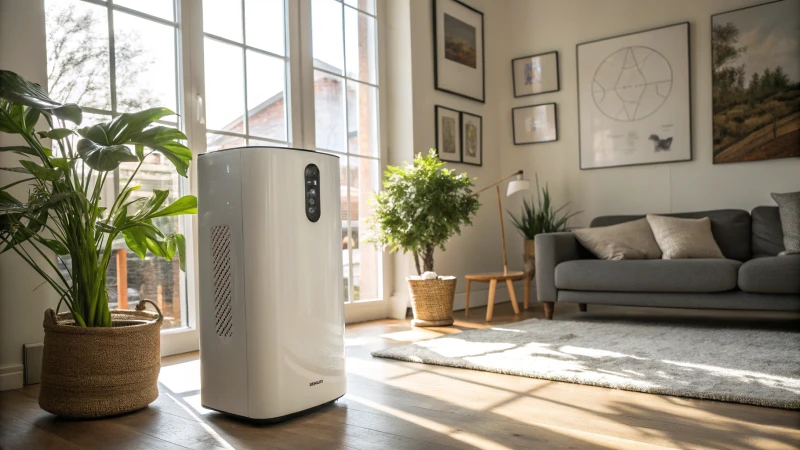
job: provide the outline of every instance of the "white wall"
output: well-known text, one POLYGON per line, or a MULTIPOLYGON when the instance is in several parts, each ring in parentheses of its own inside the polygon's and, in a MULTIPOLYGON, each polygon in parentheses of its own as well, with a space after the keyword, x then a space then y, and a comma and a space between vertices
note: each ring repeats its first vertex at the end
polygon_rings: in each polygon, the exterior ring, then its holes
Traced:
MULTIPOLYGON (((26 343, 38 343, 43 341, 42 323, 45 309, 56 304, 57 296, 47 285, 39 287, 42 281, 36 273, 26 265, 23 260, 11 251, 0 255, 0 390, 22 387, 22 345, 26 343)), ((43 0, 0 0, 0 69, 13 71, 31 81, 46 85, 46 62, 43 0)), ((18 155, 0 152, 0 167, 17 166, 18 155)), ((22 141, 0 132, 0 146, 21 145, 22 141)), ((8 172, 0 172, 0 185, 5 185, 14 180, 14 176, 8 172)), ((25 199, 26 190, 22 186, 11 191, 17 198, 25 199)))
MULTIPOLYGON (((506 6, 508 38, 505 42, 496 78, 502 84, 493 90, 499 97, 501 121, 497 146, 501 153, 503 173, 521 168, 530 174, 538 172, 541 181, 547 181, 557 204, 572 201, 571 209, 585 211, 570 223, 574 226, 583 226, 596 216, 609 214, 693 211, 726 208, 751 209, 758 205, 774 205, 769 193, 800 190, 800 158, 712 165, 712 136, 710 15, 764 2, 760 0, 603 0, 507 0, 506 6), (583 42, 685 21, 690 22, 690 42, 693 138, 693 160, 689 162, 580 171, 579 167, 578 118, 575 45, 583 42), (509 61, 513 58, 553 50, 559 51, 561 88, 559 92, 513 99, 509 61), (519 146, 513 145, 510 122, 510 108, 556 101, 558 108, 559 141, 553 143, 519 146)), ((513 259, 519 259, 522 247, 509 247, 513 259)), ((520 202, 516 198, 513 202, 515 212, 520 202)))

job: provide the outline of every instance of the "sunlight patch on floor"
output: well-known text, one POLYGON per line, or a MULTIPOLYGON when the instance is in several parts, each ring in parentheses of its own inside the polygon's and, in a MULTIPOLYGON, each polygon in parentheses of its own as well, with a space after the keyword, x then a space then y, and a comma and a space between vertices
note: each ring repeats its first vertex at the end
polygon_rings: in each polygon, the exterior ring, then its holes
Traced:
POLYGON ((159 376, 159 382, 173 393, 178 394, 200 390, 201 386, 200 367, 200 360, 195 360, 168 366, 162 367, 159 376))
POLYGON ((447 436, 464 443, 480 449, 505 450, 510 450, 510 448, 498 443, 469 432, 459 430, 426 418, 422 417, 394 408, 390 406, 381 404, 356 395, 348 395, 348 399, 410 423, 447 436))
MULTIPOLYGON (((227 449, 234 449, 234 447, 229 443, 218 433, 212 427, 207 424, 188 407, 185 405, 178 399, 168 393, 166 395, 177 405, 186 411, 196 422, 202 426, 205 432, 209 434, 209 436, 213 438, 217 446, 227 449)), ((197 400, 199 404, 199 395, 197 395, 197 400)))

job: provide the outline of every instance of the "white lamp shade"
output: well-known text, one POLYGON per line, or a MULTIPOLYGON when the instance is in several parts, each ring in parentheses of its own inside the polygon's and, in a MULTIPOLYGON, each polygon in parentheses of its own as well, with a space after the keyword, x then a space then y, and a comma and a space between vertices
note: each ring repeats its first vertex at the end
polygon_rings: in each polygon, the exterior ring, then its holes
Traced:
POLYGON ((509 182, 507 193, 507 196, 510 196, 516 193, 521 191, 525 191, 529 190, 530 186, 530 181, 522 179, 520 180, 514 180, 509 182))

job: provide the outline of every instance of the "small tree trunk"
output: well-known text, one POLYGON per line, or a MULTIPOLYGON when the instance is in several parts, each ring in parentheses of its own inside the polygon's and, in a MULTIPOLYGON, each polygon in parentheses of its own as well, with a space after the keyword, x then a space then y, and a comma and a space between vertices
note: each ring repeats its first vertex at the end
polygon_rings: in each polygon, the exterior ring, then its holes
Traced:
POLYGON ((434 258, 433 260, 434 246, 427 246, 424 253, 423 267, 424 271, 434 271, 434 258))
POLYGON ((414 260, 417 272, 418 272, 418 276, 422 274, 422 272, 420 268, 419 254, 417 252, 413 252, 414 260))

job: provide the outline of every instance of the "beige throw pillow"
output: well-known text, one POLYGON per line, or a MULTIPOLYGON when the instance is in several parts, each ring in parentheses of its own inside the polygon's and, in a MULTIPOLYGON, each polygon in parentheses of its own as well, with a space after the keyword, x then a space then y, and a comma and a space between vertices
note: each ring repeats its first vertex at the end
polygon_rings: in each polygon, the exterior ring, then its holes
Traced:
POLYGON ((647 214, 646 218, 650 225, 654 236, 663 254, 661 259, 725 258, 712 235, 710 218, 706 217, 699 219, 685 219, 647 214))
POLYGON ((573 230, 574 234, 580 243, 600 259, 614 260, 655 259, 661 258, 661 251, 645 218, 637 220, 609 226, 573 230))

